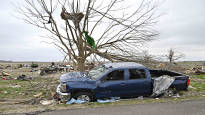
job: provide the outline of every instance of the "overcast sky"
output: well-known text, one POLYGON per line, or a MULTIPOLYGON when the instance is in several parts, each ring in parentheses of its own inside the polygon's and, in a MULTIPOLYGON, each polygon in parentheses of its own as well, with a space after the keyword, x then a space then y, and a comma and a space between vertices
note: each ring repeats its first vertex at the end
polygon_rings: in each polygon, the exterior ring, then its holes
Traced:
MULTIPOLYGON (((154 55, 164 55, 168 49, 173 48, 180 52, 185 53, 185 58, 182 60, 205 60, 205 38, 204 40, 205 32, 205 0, 166 0, 160 7, 161 12, 166 14, 159 18, 159 22, 157 26, 159 29, 160 34, 159 39, 147 44, 143 49, 149 50, 150 53, 154 55)), ((42 42, 43 40, 41 31, 34 27, 30 25, 26 24, 21 20, 18 19, 14 16, 16 12, 14 7, 12 4, 13 0, 1 0, 0 3, 0 60, 26 61, 61 61, 63 58, 62 54, 55 48, 51 45, 42 42)), ((24 0, 14 0, 16 1, 22 1, 24 0)))

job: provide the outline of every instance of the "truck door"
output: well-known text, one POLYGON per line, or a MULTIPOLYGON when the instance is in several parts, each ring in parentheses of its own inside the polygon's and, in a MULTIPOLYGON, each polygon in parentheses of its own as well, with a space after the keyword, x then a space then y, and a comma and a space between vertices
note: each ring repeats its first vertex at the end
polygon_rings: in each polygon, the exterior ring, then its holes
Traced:
POLYGON ((96 97, 121 97, 125 95, 126 94, 125 79, 124 81, 125 77, 124 78, 125 74, 125 73, 123 69, 119 70, 115 70, 111 72, 106 75, 101 79, 101 83, 98 84, 97 93, 96 92, 96 97))
POLYGON ((139 69, 133 68, 135 69, 128 69, 129 77, 129 78, 130 79, 126 80, 127 92, 128 96, 142 96, 149 95, 151 88, 151 79, 148 78, 146 72, 146 70, 144 69, 139 69))

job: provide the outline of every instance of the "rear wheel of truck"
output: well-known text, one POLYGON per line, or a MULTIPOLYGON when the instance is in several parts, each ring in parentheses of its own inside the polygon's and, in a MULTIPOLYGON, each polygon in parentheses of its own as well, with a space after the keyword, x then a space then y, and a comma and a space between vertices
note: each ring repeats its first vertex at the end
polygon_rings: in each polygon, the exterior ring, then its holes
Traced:
POLYGON ((174 96, 175 92, 174 89, 170 88, 166 90, 164 94, 165 97, 170 97, 174 96))
POLYGON ((86 92, 78 92, 80 93, 76 93, 74 96, 75 99, 84 101, 89 102, 93 101, 93 97, 92 93, 86 92))

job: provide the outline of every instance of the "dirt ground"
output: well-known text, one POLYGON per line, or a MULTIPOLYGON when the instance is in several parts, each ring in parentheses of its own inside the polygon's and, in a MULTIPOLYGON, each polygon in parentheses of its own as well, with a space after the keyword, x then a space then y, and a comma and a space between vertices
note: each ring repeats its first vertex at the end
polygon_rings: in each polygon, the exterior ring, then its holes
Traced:
MULTIPOLYGON (((178 101, 191 99, 205 98, 205 75, 190 75, 191 83, 188 91, 179 92, 180 97, 175 97, 155 99, 151 98, 137 99, 124 100, 117 102, 105 104, 99 104, 95 102, 94 103, 84 104, 80 104, 68 105, 56 102, 55 102, 50 105, 44 105, 40 104, 40 101, 45 100, 52 100, 56 89, 56 87, 59 83, 58 78, 63 74, 67 72, 59 72, 51 74, 47 74, 42 76, 39 75, 39 71, 31 72, 31 68, 28 68, 24 67, 20 68, 18 67, 20 63, 0 63, 1 66, 9 66, 6 68, 0 69, 0 71, 3 71, 7 73, 11 74, 11 76, 5 76, 4 78, 9 78, 9 80, 4 80, 0 75, 0 114, 13 113, 24 113, 38 111, 54 110, 80 108, 105 106, 110 105, 108 106, 119 105, 127 105, 131 104, 157 102, 178 101), (31 80, 17 80, 16 78, 22 74, 34 78, 31 80)), ((46 66, 51 63, 39 63, 40 66, 46 66)), ((39 66, 37 69, 39 70, 39 66)))

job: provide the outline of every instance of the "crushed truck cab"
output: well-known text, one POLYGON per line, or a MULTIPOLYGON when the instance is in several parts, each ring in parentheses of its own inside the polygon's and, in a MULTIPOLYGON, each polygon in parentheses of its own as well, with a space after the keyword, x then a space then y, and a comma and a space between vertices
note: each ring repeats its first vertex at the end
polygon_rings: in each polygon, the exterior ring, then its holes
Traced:
POLYGON ((148 69, 144 66, 143 65, 132 62, 119 62, 117 63, 110 63, 104 64, 94 68, 88 72, 74 72, 65 74, 60 77, 60 84, 57 88, 57 93, 62 96, 71 97, 77 99, 85 100, 88 101, 92 101, 96 99, 108 98, 113 97, 129 97, 146 96, 150 96, 153 92, 153 81, 154 77, 158 77, 163 75, 167 75, 175 78, 174 82, 172 83, 170 87, 175 89, 178 90, 186 90, 188 89, 189 81, 189 77, 179 73, 169 71, 161 70, 150 70, 148 69))

